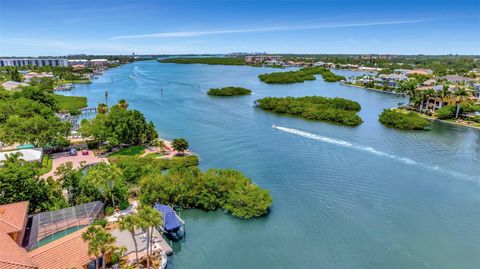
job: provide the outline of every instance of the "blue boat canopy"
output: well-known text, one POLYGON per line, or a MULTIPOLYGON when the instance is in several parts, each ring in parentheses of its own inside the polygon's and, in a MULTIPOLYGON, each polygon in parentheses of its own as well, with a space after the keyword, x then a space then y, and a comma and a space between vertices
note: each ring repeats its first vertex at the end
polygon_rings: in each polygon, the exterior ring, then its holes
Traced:
POLYGON ((181 227, 183 225, 182 224, 171 206, 159 204, 158 203, 154 205, 154 208, 160 212, 163 216, 163 230, 167 232, 169 232, 177 229, 181 227))

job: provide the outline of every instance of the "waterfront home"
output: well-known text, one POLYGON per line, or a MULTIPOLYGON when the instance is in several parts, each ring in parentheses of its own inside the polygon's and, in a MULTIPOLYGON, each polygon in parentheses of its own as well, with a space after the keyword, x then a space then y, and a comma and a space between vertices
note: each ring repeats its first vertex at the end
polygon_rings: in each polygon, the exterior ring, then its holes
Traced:
POLYGON ((371 72, 375 72, 383 70, 381 68, 369 67, 361 66, 357 69, 360 71, 371 72))
POLYGON ((247 55, 249 56, 245 56, 245 62, 248 63, 262 63, 266 61, 282 61, 283 57, 278 55, 247 55))
POLYGON ((437 79, 447 81, 451 83, 467 83, 472 81, 472 79, 465 77, 457 75, 448 75, 440 77, 437 79))
POLYGON ((374 81, 375 85, 379 87, 385 86, 393 88, 397 88, 398 87, 400 82, 408 79, 409 78, 405 75, 401 74, 380 74, 374 81))
POLYGON ((29 86, 29 84, 25 83, 18 82, 12 81, 7 81, 1 84, 1 85, 4 89, 9 91, 18 89, 20 87, 25 86, 29 86))
POLYGON ((94 202, 54 211, 41 213, 28 216, 28 201, 24 201, 0 206, 0 268, 11 269, 17 268, 40 269, 91 268, 95 265, 94 258, 88 254, 88 243, 83 240, 81 236, 93 219, 103 216, 103 202, 94 202))
POLYGON ((429 79, 425 81, 422 83, 422 86, 432 86, 436 84, 436 80, 434 79, 429 79))
POLYGON ((18 150, 8 151, 4 152, 0 152, 0 168, 1 166, 2 168, 3 164, 2 162, 6 160, 10 155, 17 154, 21 154, 19 158, 27 162, 41 162, 43 155, 43 151, 40 149, 20 149, 18 150))
MULTIPOLYGON (((430 110, 434 111, 443 107, 447 105, 455 105, 459 101, 458 97, 453 94, 460 88, 455 85, 449 85, 448 89, 448 93, 446 96, 442 97, 441 91, 443 91, 444 85, 435 85, 433 86, 421 86, 416 89, 420 91, 433 90, 436 94, 427 97, 421 104, 420 109, 425 110, 430 110)), ((478 100, 478 97, 473 94, 469 96, 469 98, 461 101, 462 104, 478 100)))
POLYGON ((433 71, 429 69, 394 69, 394 73, 402 74, 406 76, 411 75, 417 74, 424 75, 432 75, 433 73, 433 71))

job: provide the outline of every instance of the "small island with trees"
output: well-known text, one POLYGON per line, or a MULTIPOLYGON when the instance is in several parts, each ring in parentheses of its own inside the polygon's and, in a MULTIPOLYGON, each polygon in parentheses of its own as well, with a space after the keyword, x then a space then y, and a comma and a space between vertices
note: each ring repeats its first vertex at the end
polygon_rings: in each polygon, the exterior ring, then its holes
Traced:
POLYGON ((418 114, 414 112, 406 112, 390 109, 386 109, 379 115, 379 121, 383 124, 389 127, 398 129, 409 130, 425 130, 430 125, 430 121, 422 117, 418 114))
POLYGON ((250 95, 252 91, 248 89, 240 87, 226 87, 222 88, 212 88, 208 90, 207 94, 211 96, 233 96, 250 95))
POLYGON ((285 114, 302 117, 310 120, 327 121, 349 126, 357 126, 363 122, 361 118, 356 113, 361 110, 360 104, 354 101, 342 98, 329 98, 318 96, 308 96, 306 97, 282 97, 268 97, 260 99, 255 102, 258 107, 267 111, 277 112, 275 113, 285 114))
POLYGON ((342 80, 346 80, 344 76, 337 75, 332 72, 328 69, 323 67, 306 67, 301 69, 293 71, 282 72, 278 72, 263 74, 259 75, 259 79, 264 82, 271 84, 288 84, 302 82, 309 80, 316 80, 315 75, 321 75, 326 82, 337 82, 342 80))

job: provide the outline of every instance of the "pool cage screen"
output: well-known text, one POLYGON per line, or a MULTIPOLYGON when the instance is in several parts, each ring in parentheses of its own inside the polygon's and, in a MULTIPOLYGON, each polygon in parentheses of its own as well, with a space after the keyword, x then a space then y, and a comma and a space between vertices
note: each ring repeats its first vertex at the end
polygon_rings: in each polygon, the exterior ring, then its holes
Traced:
POLYGON ((70 230, 86 226, 96 219, 103 218, 103 202, 98 201, 88 203, 75 206, 54 211, 43 212, 29 216, 26 231, 24 236, 23 245, 25 249, 30 250, 40 246, 46 241, 52 241, 59 237, 68 234, 70 230))

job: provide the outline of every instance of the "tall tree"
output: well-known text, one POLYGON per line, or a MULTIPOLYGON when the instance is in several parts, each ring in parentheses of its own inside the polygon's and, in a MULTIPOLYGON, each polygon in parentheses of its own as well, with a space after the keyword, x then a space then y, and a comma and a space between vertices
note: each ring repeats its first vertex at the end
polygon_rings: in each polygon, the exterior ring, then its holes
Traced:
POLYGON ((118 103, 118 106, 123 109, 127 109, 129 105, 127 101, 125 99, 121 99, 118 103))
POLYGON ((136 229, 137 229, 143 226, 141 224, 142 220, 136 215, 128 215, 126 216, 121 218, 119 224, 119 229, 122 231, 126 231, 130 232, 131 235, 134 242, 136 259, 137 263, 139 261, 138 254, 138 250, 137 243, 135 235, 136 229))
POLYGON ((128 190, 123 179, 123 175, 121 171, 117 166, 104 163, 100 163, 91 167, 80 183, 84 192, 92 196, 93 199, 102 199, 106 201, 110 200, 114 209, 119 203, 125 204, 128 199, 128 190))
POLYGON ((118 248, 114 245, 115 237, 113 236, 102 227, 97 225, 92 225, 81 235, 84 241, 88 242, 88 251, 89 255, 94 255, 96 258, 96 268, 98 269, 98 261, 99 257, 102 257, 102 268, 105 269, 106 265, 105 254, 109 253, 118 248))
POLYGON ((176 150, 182 153, 189 148, 189 144, 187 140, 183 138, 175 138, 172 142, 172 147, 176 150))
POLYGON ((150 268, 150 257, 152 250, 152 242, 153 232, 156 227, 163 225, 163 219, 161 213, 155 209, 149 206, 143 205, 142 206, 138 214, 141 221, 142 228, 146 229, 147 237, 147 268, 150 268))

